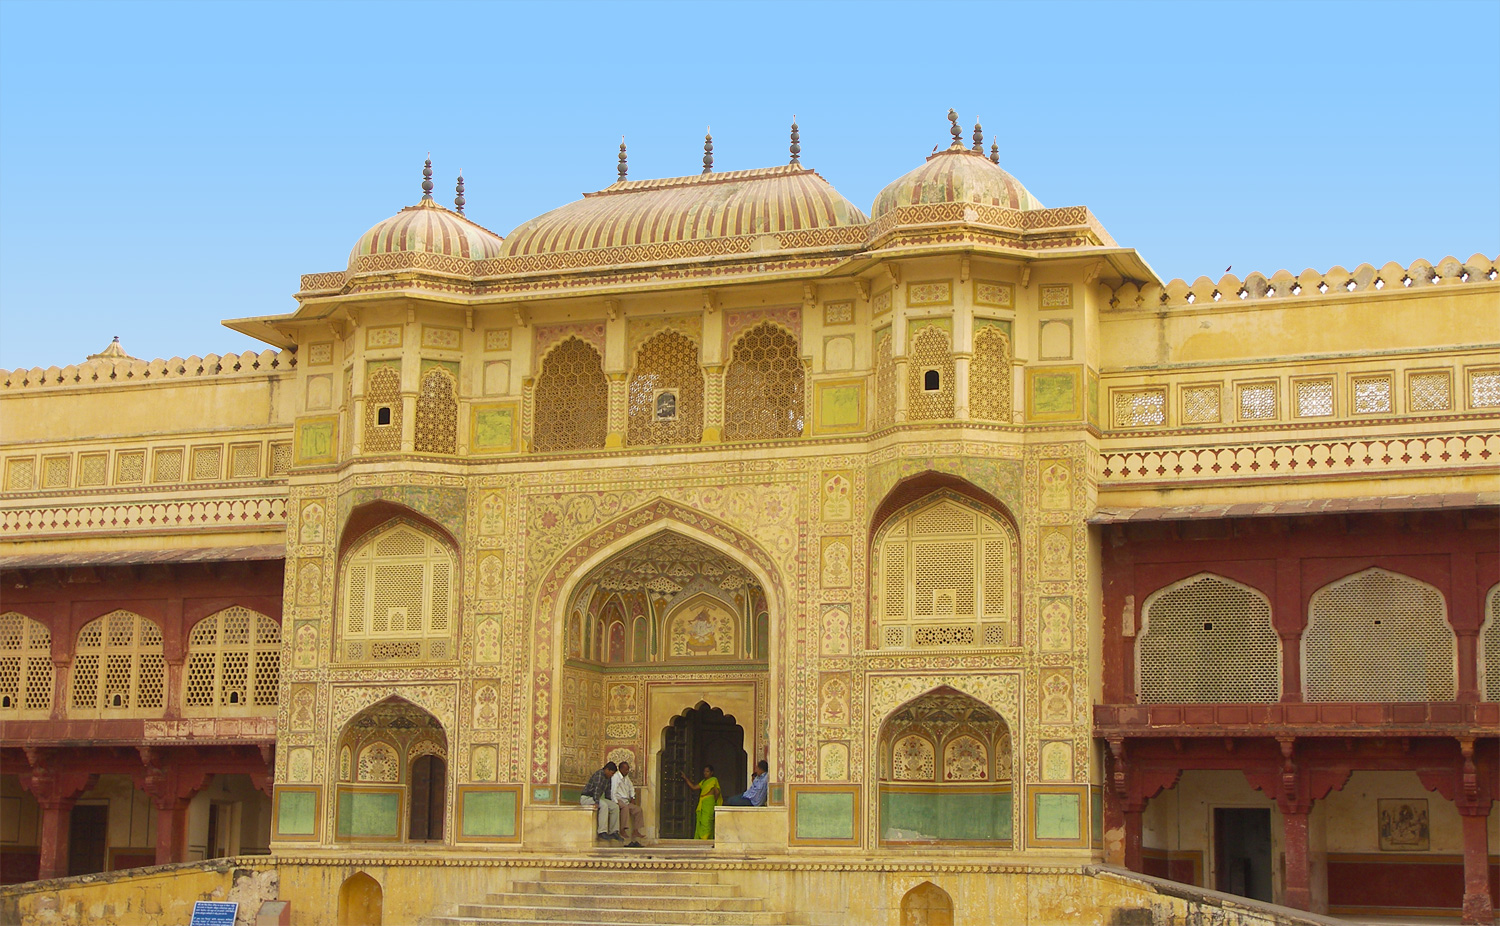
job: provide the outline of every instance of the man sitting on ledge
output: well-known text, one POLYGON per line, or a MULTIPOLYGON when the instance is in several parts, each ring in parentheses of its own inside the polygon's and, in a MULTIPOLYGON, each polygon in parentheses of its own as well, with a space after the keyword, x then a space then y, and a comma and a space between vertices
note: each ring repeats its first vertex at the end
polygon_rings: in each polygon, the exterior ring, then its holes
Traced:
POLYGON ((725 802, 725 806, 746 807, 764 807, 767 800, 769 769, 768 761, 761 760, 756 763, 756 773, 748 790, 741 795, 728 798, 725 802))

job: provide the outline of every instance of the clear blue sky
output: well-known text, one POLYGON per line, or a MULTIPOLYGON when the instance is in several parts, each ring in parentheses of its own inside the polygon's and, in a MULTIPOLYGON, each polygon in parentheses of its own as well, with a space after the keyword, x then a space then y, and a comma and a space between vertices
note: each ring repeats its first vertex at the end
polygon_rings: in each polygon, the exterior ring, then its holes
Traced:
POLYGON ((712 124, 720 170, 783 164, 791 115, 800 120, 804 160, 861 207, 946 138, 945 110, 955 106, 967 127, 977 115, 1000 143, 1001 163, 1049 206, 1087 204, 1122 245, 1136 247, 1164 278, 1309 268, 1500 253, 1499 4, 878 4, 520 4, 0 3, 0 368, 76 363, 115 336, 143 359, 246 349, 255 343, 218 325, 219 319, 292 311, 299 273, 341 269, 362 230, 418 199, 422 157, 431 150, 444 204, 462 167, 471 217, 499 233, 613 181, 620 134, 628 136, 632 179, 697 173, 705 126, 712 124))

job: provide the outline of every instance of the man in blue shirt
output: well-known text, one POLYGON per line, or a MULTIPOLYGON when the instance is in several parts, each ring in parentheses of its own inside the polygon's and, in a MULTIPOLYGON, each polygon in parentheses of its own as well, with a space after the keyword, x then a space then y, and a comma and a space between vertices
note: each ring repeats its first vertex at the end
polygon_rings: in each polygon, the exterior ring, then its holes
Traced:
POLYGON ((756 766, 756 774, 749 789, 741 795, 728 798, 725 802, 725 806, 750 807, 760 807, 765 806, 767 799, 769 768, 767 760, 759 760, 756 766))

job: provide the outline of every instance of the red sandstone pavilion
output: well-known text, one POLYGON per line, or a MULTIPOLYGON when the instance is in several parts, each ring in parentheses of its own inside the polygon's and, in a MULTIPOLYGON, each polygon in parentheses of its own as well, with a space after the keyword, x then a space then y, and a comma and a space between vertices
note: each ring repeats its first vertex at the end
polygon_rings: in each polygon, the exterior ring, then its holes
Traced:
POLYGON ((701 174, 631 181, 623 143, 614 184, 499 234, 436 199, 429 161, 418 201, 358 237, 345 268, 302 276, 295 311, 226 322, 268 345, 262 352, 142 361, 116 343, 75 365, 0 372, 0 916, 27 922, 183 922, 192 898, 288 902, 294 923, 765 923, 1196 922, 1301 924, 1386 917, 1493 923, 1500 869, 1500 277, 1493 256, 1166 282, 1083 206, 1043 207, 950 112, 950 144, 886 186, 867 213, 803 163, 795 124, 786 165, 720 172, 707 138, 701 174), (648 832, 642 850, 601 843, 578 792, 605 760, 629 761, 648 832), (757 759, 772 766, 769 807, 718 809, 713 840, 692 840, 692 794, 678 780, 712 762, 727 795, 744 790, 757 759))

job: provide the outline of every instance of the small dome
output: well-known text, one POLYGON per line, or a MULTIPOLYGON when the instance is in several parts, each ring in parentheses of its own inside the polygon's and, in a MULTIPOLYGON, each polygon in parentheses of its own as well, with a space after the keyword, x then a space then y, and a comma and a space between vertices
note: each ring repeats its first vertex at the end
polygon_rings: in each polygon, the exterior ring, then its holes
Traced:
POLYGON ((900 207, 929 204, 959 202, 995 206, 1019 210, 1030 210, 1044 208, 1019 181, 978 152, 956 145, 929 157, 925 163, 885 187, 875 199, 871 219, 878 219, 900 207))
POLYGON ((400 255, 425 254, 470 261, 492 258, 500 253, 503 238, 457 213, 439 206, 427 195, 420 202, 375 225, 362 235, 350 253, 349 271, 402 269, 397 264, 405 265, 400 255))

